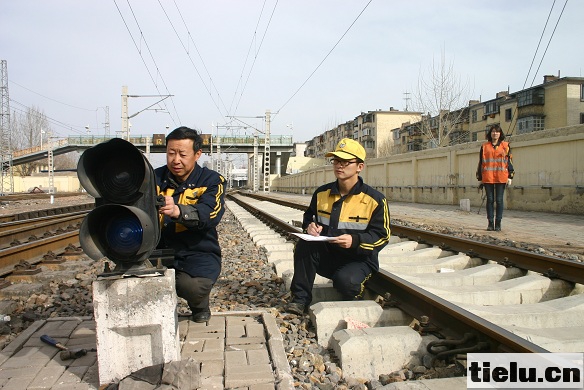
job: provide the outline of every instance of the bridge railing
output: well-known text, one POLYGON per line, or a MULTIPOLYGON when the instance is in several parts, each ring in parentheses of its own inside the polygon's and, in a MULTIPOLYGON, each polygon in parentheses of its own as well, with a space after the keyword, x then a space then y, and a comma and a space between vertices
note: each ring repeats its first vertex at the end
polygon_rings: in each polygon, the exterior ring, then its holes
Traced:
MULTIPOLYGON (((254 145, 254 136, 240 136, 240 137, 213 137, 213 144, 216 145, 219 138, 221 144, 237 144, 254 145)), ((275 135, 270 137, 270 145, 292 145, 293 141, 292 136, 282 135, 275 135)), ((265 145, 265 137, 258 137, 258 145, 265 145)))
POLYGON ((28 148, 20 150, 14 151, 12 155, 14 158, 30 154, 38 153, 46 150, 59 148, 68 145, 66 138, 65 140, 54 140, 46 143, 41 146, 35 146, 28 148))
MULTIPOLYGON (((55 149, 70 145, 96 145, 116 137, 112 136, 82 135, 77 136, 69 136, 65 139, 55 140, 46 143, 41 146, 36 146, 12 152, 14 158, 37 153, 51 149, 55 149)), ((254 136, 241 136, 239 137, 213 137, 213 145, 216 145, 219 138, 222 145, 254 145, 254 136)), ((293 141, 292 136, 286 135, 274 135, 269 137, 271 146, 286 145, 293 146, 293 141)), ((137 135, 130 137, 130 142, 136 145, 144 145, 148 144, 152 145, 152 135, 137 135)), ((258 139, 258 145, 265 145, 265 137, 260 136, 258 139)))

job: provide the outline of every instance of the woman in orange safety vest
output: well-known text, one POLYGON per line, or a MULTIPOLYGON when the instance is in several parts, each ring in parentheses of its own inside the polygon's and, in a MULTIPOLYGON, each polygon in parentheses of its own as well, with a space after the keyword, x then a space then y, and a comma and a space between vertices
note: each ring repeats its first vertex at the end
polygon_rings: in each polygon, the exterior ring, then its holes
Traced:
POLYGON ((504 193, 506 186, 511 185, 514 171, 510 149, 508 142, 504 142, 505 136, 499 125, 492 125, 487 132, 486 137, 488 141, 484 143, 481 147, 479 155, 479 162, 476 175, 477 179, 481 182, 486 192, 487 200, 486 210, 487 208, 488 231, 500 231, 503 212, 504 200, 504 193), (493 204, 496 203, 496 210, 493 204))

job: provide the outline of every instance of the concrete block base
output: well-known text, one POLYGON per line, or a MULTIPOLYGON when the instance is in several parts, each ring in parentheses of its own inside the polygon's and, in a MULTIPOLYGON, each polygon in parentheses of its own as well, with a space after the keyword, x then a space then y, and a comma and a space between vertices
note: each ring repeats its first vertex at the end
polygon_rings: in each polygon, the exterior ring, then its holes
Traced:
POLYGON ((419 364, 429 342, 437 339, 433 336, 421 336, 408 326, 389 327, 358 329, 348 329, 340 330, 334 333, 331 340, 331 346, 339 358, 344 375, 359 378, 376 378, 381 374, 385 374, 400 370, 407 364, 413 361, 419 364))
POLYGON ((310 307, 310 314, 313 324, 316 324, 316 332, 319 345, 326 347, 330 347, 331 339, 334 333, 347 327, 346 319, 349 318, 366 324, 372 327, 378 327, 402 325, 408 325, 413 319, 405 314, 400 310, 396 308, 392 308, 384 309, 373 301, 367 300, 365 301, 350 301, 322 302, 314 304, 310 307))
POLYGON ((176 313, 177 298, 175 290, 175 274, 173 269, 168 269, 163 276, 98 280, 93 283, 94 314, 96 323, 99 377, 100 384, 107 384, 121 379, 133 372, 145 367, 180 360, 180 349, 177 312, 176 313))
POLYGON ((470 212, 470 199, 460 199, 459 203, 460 207, 460 210, 470 212))

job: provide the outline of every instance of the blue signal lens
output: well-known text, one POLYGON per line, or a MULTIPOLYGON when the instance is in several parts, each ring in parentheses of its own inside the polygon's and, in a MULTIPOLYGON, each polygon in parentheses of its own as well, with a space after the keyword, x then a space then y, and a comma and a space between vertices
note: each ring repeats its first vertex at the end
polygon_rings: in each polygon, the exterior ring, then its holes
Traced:
POLYGON ((107 246, 111 252, 111 257, 123 260, 123 258, 135 255, 141 247, 143 239, 143 229, 139 219, 134 214, 128 213, 123 213, 122 215, 114 216, 109 219, 105 226, 105 238, 107 246))

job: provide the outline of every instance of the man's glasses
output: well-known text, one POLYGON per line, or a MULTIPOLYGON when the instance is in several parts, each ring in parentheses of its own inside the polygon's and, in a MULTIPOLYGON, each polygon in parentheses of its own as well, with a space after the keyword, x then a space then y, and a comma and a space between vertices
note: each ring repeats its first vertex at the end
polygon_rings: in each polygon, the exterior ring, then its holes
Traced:
POLYGON ((355 163, 359 163, 356 161, 348 161, 337 159, 331 159, 330 162, 333 165, 338 165, 343 168, 348 166, 349 165, 355 163))

